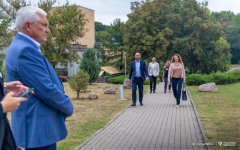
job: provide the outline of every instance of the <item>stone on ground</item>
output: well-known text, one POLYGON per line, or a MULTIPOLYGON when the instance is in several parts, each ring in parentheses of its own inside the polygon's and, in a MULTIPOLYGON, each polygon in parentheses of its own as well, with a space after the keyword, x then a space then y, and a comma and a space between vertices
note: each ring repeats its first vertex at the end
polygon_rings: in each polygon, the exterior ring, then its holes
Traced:
POLYGON ((96 93, 91 93, 89 97, 90 100, 94 100, 98 99, 98 94, 96 93))
POLYGON ((103 92, 105 93, 103 94, 115 94, 116 92, 117 91, 113 88, 109 88, 103 92))
POLYGON ((215 83, 212 82, 212 83, 203 84, 198 87, 199 92, 218 92, 218 89, 215 83))
POLYGON ((132 87, 132 83, 129 83, 128 78, 125 78, 124 82, 123 83, 123 88, 126 89, 131 89, 132 87))

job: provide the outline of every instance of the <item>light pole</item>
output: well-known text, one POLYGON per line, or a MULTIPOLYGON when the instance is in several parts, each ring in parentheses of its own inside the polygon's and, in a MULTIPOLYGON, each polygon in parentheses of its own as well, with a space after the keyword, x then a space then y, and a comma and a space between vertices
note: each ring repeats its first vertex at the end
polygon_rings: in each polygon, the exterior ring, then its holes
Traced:
POLYGON ((125 77, 126 75, 126 56, 127 52, 124 52, 125 58, 125 77))

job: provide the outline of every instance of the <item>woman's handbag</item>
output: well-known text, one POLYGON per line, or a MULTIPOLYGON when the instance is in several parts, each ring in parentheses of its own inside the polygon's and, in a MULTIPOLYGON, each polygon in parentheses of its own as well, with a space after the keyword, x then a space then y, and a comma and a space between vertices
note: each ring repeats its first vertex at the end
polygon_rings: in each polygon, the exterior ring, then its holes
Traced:
POLYGON ((185 100, 183 101, 187 100, 186 87, 185 83, 184 85, 183 83, 182 94, 182 100, 185 100))

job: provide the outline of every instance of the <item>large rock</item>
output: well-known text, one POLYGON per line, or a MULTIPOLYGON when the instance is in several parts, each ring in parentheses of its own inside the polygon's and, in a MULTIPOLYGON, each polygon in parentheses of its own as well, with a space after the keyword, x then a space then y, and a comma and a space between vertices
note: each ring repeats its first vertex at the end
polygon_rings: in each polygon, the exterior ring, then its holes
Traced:
POLYGON ((215 83, 206 83, 208 84, 203 84, 198 87, 199 92, 218 92, 218 91, 217 87, 215 83))
POLYGON ((123 88, 126 89, 131 89, 132 87, 132 83, 129 83, 128 78, 125 78, 124 82, 123 83, 123 88))
POLYGON ((90 100, 94 100, 98 99, 98 94, 96 93, 91 93, 89 97, 90 100))
POLYGON ((109 88, 103 92, 105 93, 103 94, 115 94, 116 92, 117 91, 113 88, 109 88))

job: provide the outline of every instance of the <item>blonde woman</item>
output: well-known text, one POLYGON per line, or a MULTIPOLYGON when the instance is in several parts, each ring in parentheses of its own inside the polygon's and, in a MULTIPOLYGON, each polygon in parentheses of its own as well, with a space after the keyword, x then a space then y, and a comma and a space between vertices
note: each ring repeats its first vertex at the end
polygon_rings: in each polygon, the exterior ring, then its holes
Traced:
MULTIPOLYGON (((163 69, 163 80, 165 84, 164 87, 164 92, 165 94, 167 90, 168 80, 168 74, 170 65, 170 61, 167 61, 166 64, 163 69)), ((171 85, 170 83, 168 87, 169 91, 170 93, 171 91, 171 85)))
POLYGON ((178 108, 180 104, 180 102, 182 86, 183 82, 185 85, 185 70, 183 62, 180 55, 179 54, 175 54, 172 58, 171 60, 171 64, 169 69, 168 78, 168 83, 170 84, 172 81, 172 87, 174 96, 176 99, 177 104, 176 107, 178 108), (169 80, 172 79, 171 81, 169 80))

